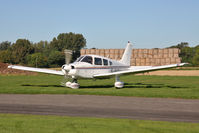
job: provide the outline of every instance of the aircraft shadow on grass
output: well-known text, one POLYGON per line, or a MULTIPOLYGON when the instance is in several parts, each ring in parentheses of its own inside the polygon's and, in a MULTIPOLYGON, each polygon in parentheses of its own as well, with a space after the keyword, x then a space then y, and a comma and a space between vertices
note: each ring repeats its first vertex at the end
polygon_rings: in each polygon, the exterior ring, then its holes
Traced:
MULTIPOLYGON (((125 83, 125 85, 124 89, 127 88, 166 88, 164 87, 169 88, 187 88, 189 87, 176 86, 161 84, 155 84, 139 83, 125 83)), ((111 88, 115 86, 111 85, 91 85, 87 86, 83 85, 78 89, 87 89, 85 88, 92 89, 90 88, 94 89, 97 88, 95 89, 102 88, 111 88)), ((61 85, 37 85, 27 84, 23 84, 20 86, 25 86, 40 87, 64 87, 61 85)))
POLYGON ((27 84, 23 84, 20 86, 25 86, 38 87, 62 87, 64 86, 58 85, 37 85, 27 84))
MULTIPOLYGON (((91 88, 95 89, 93 88, 111 88, 114 86, 112 85, 92 85, 88 86, 80 86, 79 90, 80 89, 91 88)), ((27 84, 23 84, 20 86, 25 86, 29 87, 27 86, 36 87, 65 87, 61 85, 39 85, 27 84)))
POLYGON ((162 84, 154 84, 140 83, 125 83, 125 88, 166 88, 164 87, 169 88, 186 88, 188 87, 176 86, 162 84))
MULTIPOLYGON (((125 83, 124 89, 127 88, 166 88, 164 87, 169 88, 186 88, 188 87, 176 86, 161 84, 154 84, 140 83, 125 83)), ((115 86, 112 85, 92 85, 88 86, 83 86, 79 87, 83 89, 84 88, 94 88, 92 89, 97 88, 111 88, 115 86)))

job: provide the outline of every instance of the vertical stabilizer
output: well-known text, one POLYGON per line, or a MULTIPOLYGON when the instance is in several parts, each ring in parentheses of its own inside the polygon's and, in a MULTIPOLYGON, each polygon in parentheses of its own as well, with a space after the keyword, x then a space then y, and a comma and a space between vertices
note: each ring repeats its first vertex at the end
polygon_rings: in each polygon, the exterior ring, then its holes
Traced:
POLYGON ((122 63, 122 64, 130 66, 130 63, 132 51, 132 45, 129 41, 128 43, 125 50, 121 60, 120 59, 120 63, 122 63))

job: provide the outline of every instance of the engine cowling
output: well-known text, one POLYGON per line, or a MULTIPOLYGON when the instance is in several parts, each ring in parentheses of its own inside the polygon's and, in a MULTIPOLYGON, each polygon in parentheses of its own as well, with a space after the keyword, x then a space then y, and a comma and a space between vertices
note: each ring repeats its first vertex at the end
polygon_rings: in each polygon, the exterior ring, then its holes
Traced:
POLYGON ((63 65, 62 68, 63 69, 68 72, 69 70, 70 72, 71 66, 69 65, 63 65))

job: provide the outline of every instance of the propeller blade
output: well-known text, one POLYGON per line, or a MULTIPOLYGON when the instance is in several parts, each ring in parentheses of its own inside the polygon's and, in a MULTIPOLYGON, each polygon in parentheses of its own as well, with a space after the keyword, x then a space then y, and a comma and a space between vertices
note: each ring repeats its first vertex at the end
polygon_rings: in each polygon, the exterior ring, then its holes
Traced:
POLYGON ((72 50, 68 50, 66 49, 64 50, 65 56, 65 63, 68 65, 70 63, 72 56, 72 50))

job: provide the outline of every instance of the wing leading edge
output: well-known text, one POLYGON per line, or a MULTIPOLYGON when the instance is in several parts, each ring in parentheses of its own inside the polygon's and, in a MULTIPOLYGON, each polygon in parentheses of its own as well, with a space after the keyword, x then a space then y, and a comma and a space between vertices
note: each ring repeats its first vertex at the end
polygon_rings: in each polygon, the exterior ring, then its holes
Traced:
POLYGON ((59 75, 63 75, 65 74, 61 71, 52 70, 48 69, 36 68, 30 67, 18 66, 14 65, 11 65, 7 67, 9 68, 21 70, 27 71, 38 72, 52 74, 59 75))
POLYGON ((93 76, 95 77, 102 77, 107 76, 118 75, 131 73, 133 74, 142 73, 146 72, 159 70, 163 69, 172 68, 185 65, 186 64, 188 63, 182 63, 178 64, 165 65, 161 66, 154 66, 148 67, 150 66, 137 68, 130 67, 130 68, 126 70, 120 71, 109 73, 99 74, 93 76))

